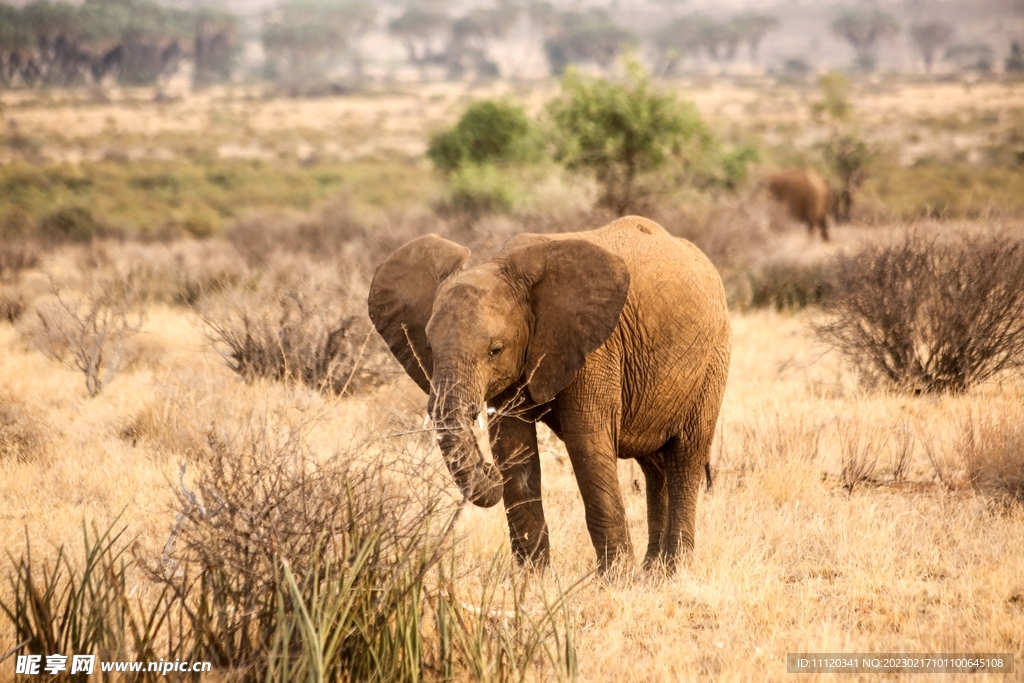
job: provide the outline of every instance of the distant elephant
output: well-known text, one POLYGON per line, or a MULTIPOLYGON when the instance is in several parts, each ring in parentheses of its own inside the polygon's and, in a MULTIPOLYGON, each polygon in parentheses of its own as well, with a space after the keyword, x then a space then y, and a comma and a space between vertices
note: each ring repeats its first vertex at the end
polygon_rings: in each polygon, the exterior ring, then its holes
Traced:
POLYGON ((586 522, 602 572, 619 560, 634 561, 617 475, 617 458, 636 458, 646 478, 649 539, 644 566, 663 560, 671 567, 682 552, 693 548, 696 498, 705 473, 729 366, 731 332, 722 281, 709 260, 691 243, 673 237, 655 222, 633 215, 590 232, 549 235, 522 234, 510 240, 496 258, 464 271, 470 250, 434 235, 418 238, 393 253, 375 272, 368 300, 370 318, 408 374, 429 396, 428 406, 447 465, 463 494, 477 506, 489 507, 504 499, 513 553, 519 562, 545 566, 549 560, 549 539, 541 499, 541 473, 535 422, 543 422, 565 443, 584 503, 586 522), (485 406, 495 409, 488 426, 495 465, 484 460, 471 427, 485 406))
POLYGON ((829 240, 827 218, 831 200, 831 195, 828 185, 820 175, 811 169, 801 168, 783 171, 773 174, 768 179, 767 185, 770 193, 776 200, 785 205, 790 216, 806 225, 811 234, 818 228, 824 241, 829 240))

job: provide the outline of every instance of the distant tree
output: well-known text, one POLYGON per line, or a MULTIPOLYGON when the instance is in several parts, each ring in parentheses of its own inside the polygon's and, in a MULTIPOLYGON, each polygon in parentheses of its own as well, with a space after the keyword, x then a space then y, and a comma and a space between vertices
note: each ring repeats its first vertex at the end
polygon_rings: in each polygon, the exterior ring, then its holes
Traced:
POLYGON ((79 37, 78 8, 65 2, 56 3, 40 0, 23 7, 23 21, 32 38, 33 50, 22 71, 22 76, 28 84, 68 85, 81 78, 88 61, 88 55, 81 49, 79 37))
POLYGON ((854 110, 850 100, 849 81, 840 73, 834 72, 821 77, 818 83, 823 99, 813 104, 812 110, 816 116, 824 118, 830 128, 830 135, 820 146, 823 157, 830 170, 834 183, 838 185, 833 207, 837 222, 846 222, 850 220, 853 203, 857 193, 869 174, 871 164, 877 156, 876 150, 863 139, 856 127, 853 114, 854 110))
POLYGON ((414 5, 389 23, 388 31, 402 42, 406 50, 408 61, 422 68, 429 63, 438 61, 444 51, 440 49, 451 30, 452 20, 444 11, 427 5, 414 5))
POLYGON ((362 65, 355 43, 373 24, 376 14, 375 6, 366 0, 286 0, 281 5, 264 15, 262 41, 269 58, 283 64, 286 71, 293 76, 320 71, 337 62, 345 55, 349 56, 354 74, 360 77, 362 65))
POLYGON ((592 62, 603 68, 609 67, 621 53, 623 47, 635 44, 636 40, 631 32, 615 23, 605 10, 594 8, 581 12, 568 12, 560 15, 558 29, 545 42, 544 47, 553 73, 561 75, 570 64, 592 62))
POLYGON ((451 38, 446 53, 450 75, 460 75, 467 68, 474 68, 479 75, 500 76, 498 65, 490 57, 495 42, 506 38, 514 27, 522 12, 522 7, 507 0, 500 0, 495 7, 473 9, 469 14, 453 23, 451 29, 451 38))
POLYGON ((0 85, 8 87, 14 83, 19 77, 24 78, 23 71, 27 68, 30 61, 34 42, 32 33, 21 9, 4 4, 0 4, 0 85))
POLYGON ((716 23, 702 14, 690 14, 673 20, 654 31, 651 38, 659 59, 657 70, 660 74, 669 75, 675 72, 681 60, 687 57, 696 58, 712 44, 717 45, 716 23))
POLYGON ((961 71, 973 71, 988 72, 992 70, 994 55, 992 47, 987 43, 978 43, 954 44, 949 47, 945 54, 946 58, 954 62, 961 71))
POLYGON ((953 37, 955 30, 951 25, 941 21, 932 21, 927 23, 911 25, 910 30, 911 39, 920 53, 925 65, 926 72, 931 73, 935 56, 938 50, 953 37))
POLYGON ((766 34, 778 28, 779 24, 778 18, 772 15, 762 14, 754 12, 747 12, 733 20, 742 38, 748 45, 751 62, 758 63, 759 47, 766 34))
POLYGON ((196 18, 196 23, 193 56, 194 60, 194 84, 201 85, 223 82, 230 80, 237 48, 237 18, 230 14, 209 10, 201 10, 196 18))
POLYGON ((718 63, 730 62, 735 59, 740 45, 744 39, 743 28, 735 19, 724 23, 713 22, 708 27, 705 37, 705 43, 709 56, 718 63))
POLYGON ((831 31, 846 40, 853 46, 857 53, 856 64, 866 70, 872 70, 876 63, 876 52, 879 42, 892 39, 899 31, 899 24, 892 16, 878 9, 870 10, 844 10, 831 24, 831 31))
POLYGON ((556 140, 556 158, 570 169, 593 174, 601 188, 599 203, 619 215, 640 211, 650 191, 643 181, 652 174, 670 164, 677 166, 695 165, 706 155, 713 142, 709 129, 691 104, 678 100, 674 92, 654 89, 638 63, 629 61, 627 82, 620 84, 601 79, 588 81, 570 69, 563 80, 562 93, 548 104, 548 112, 554 125, 556 140))
POLYGON ((560 16, 556 8, 547 0, 530 0, 526 6, 526 15, 527 19, 539 32, 545 39, 550 38, 557 34, 561 25, 561 21, 560 16))
POLYGON ((1007 73, 1020 73, 1024 72, 1024 47, 1019 41, 1013 41, 1011 47, 1010 53, 1005 62, 1005 69, 1007 73))

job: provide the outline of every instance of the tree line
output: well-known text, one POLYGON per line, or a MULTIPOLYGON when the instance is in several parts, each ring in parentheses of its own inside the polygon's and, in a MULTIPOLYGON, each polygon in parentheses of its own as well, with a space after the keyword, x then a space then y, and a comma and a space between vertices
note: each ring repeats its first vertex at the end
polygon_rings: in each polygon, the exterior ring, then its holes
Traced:
MULTIPOLYGON (((403 46, 407 62, 420 70, 423 79, 439 70, 449 78, 508 76, 496 61, 509 40, 525 36, 540 42, 553 75, 561 75, 569 64, 590 63, 607 69, 625 49, 648 48, 656 75, 674 75, 687 63, 705 60, 724 66, 744 54, 756 64, 763 39, 780 26, 776 16, 748 11, 723 19, 669 10, 669 16, 644 37, 618 23, 605 8, 559 9, 547 0, 499 0, 455 15, 444 0, 416 0, 389 8, 371 0, 282 0, 260 17, 260 37, 265 55, 265 74, 272 79, 293 81, 347 72, 349 80, 362 80, 366 59, 360 47, 362 38, 373 29, 382 29, 403 46)), ((152 0, 88 0, 78 5, 62 0, 35 0, 21 7, 0 3, 0 86, 70 85, 111 80, 128 85, 150 85, 176 72, 184 61, 192 62, 195 82, 199 85, 230 80, 240 51, 240 19, 226 12, 208 9, 182 9, 163 6, 152 0)), ((956 28, 940 20, 912 22, 907 35, 929 73, 938 58, 944 57, 962 70, 991 70, 995 58, 990 45, 954 43, 956 28)), ((849 43, 856 53, 855 65, 865 71, 876 68, 878 47, 898 35, 902 27, 894 17, 878 8, 840 10, 830 25, 831 32, 849 43)), ((1005 65, 1008 71, 1024 70, 1024 52, 1015 44, 1005 65)))

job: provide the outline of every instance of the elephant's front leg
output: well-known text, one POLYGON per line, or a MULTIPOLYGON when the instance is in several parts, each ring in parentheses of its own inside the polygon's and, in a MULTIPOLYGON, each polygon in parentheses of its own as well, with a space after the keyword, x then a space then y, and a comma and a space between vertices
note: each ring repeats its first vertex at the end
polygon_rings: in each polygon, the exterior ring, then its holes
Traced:
POLYGON ((586 522, 597 556, 599 571, 604 573, 618 562, 632 563, 634 559, 626 522, 624 506, 619 485, 617 461, 618 404, 610 400, 604 406, 599 396, 564 392, 556 401, 562 428, 562 437, 571 461, 584 504, 586 522))
POLYGON ((541 498, 541 470, 535 423, 512 416, 501 416, 491 420, 489 427, 492 450, 496 463, 504 478, 503 498, 508 521, 511 545, 514 556, 521 564, 530 563, 542 567, 548 564, 550 557, 548 533, 541 498))

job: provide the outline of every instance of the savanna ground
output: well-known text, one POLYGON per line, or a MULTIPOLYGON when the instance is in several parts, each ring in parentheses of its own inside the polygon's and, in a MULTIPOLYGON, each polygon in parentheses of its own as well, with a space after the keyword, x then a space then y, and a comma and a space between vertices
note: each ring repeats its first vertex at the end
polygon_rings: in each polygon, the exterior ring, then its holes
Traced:
MULTIPOLYGON (((80 556, 83 520, 106 528, 116 518, 129 529, 135 557, 159 558, 179 512, 179 465, 199 458, 211 434, 233 435, 256 423, 274 432, 297 426, 316 458, 395 450, 406 454, 401 466, 444 473, 442 458, 422 429, 425 397, 369 339, 364 356, 379 363, 377 378, 338 398, 297 383, 243 380, 228 368, 204 318, 241 290, 267 301, 305 285, 334 298, 341 315, 362 316, 372 268, 393 248, 419 234, 436 231, 472 246, 481 259, 518 231, 592 229, 606 219, 592 209, 593 186, 549 172, 522 205, 503 215, 465 218, 443 210, 446 190, 421 157, 429 131, 451 123, 470 99, 506 92, 536 111, 556 86, 495 85, 485 90, 431 84, 330 100, 264 100, 256 92, 217 90, 154 102, 148 92, 14 92, 0 98, 6 126, 0 174, 5 235, 16 235, 35 225, 79 226, 97 236, 91 243, 37 248, 38 259, 5 273, 4 301, 21 301, 25 311, 0 324, 0 456, 2 464, 0 531, 12 563, 30 541, 34 558, 52 557, 61 544, 80 556), (144 327, 126 346, 127 366, 96 397, 88 397, 82 375, 43 355, 48 341, 34 310, 54 305, 51 280, 68 296, 86 290, 89 273, 132 273, 146 308, 144 327)), ((1024 236, 1024 86, 989 84, 878 83, 858 86, 859 122, 890 150, 865 186, 854 224, 838 227, 831 245, 812 241, 750 189, 711 200, 667 199, 651 213, 672 232, 692 238, 722 268, 733 303, 733 356, 713 457, 715 487, 700 495, 695 551, 675 575, 592 576, 595 561, 572 471, 560 442, 542 432, 544 502, 551 531, 553 567, 540 582, 550 595, 583 579, 566 597, 580 680, 785 680, 787 652, 1008 652, 1017 655, 1015 675, 982 675, 977 680, 1024 680, 1024 509, 979 484, 977 473, 1024 467, 1024 379, 1009 373, 959 396, 905 396, 869 382, 815 337, 809 325, 823 315, 815 306, 793 311, 757 306, 755 292, 773 263, 815 264, 866 242, 891 240, 905 233, 1003 232, 1024 236)), ((680 86, 716 130, 739 141, 756 137, 777 166, 809 160, 817 141, 808 88, 751 82, 724 84, 693 82, 680 86)), ((460 599, 478 604, 482 580, 508 564, 507 529, 501 511, 466 508, 455 527, 460 599)), ((640 469, 623 460, 620 477, 634 545, 639 551, 647 536, 640 469)), ((14 675, 9 659, 0 677, 14 675)), ((137 591, 152 590, 140 576, 137 591)))

